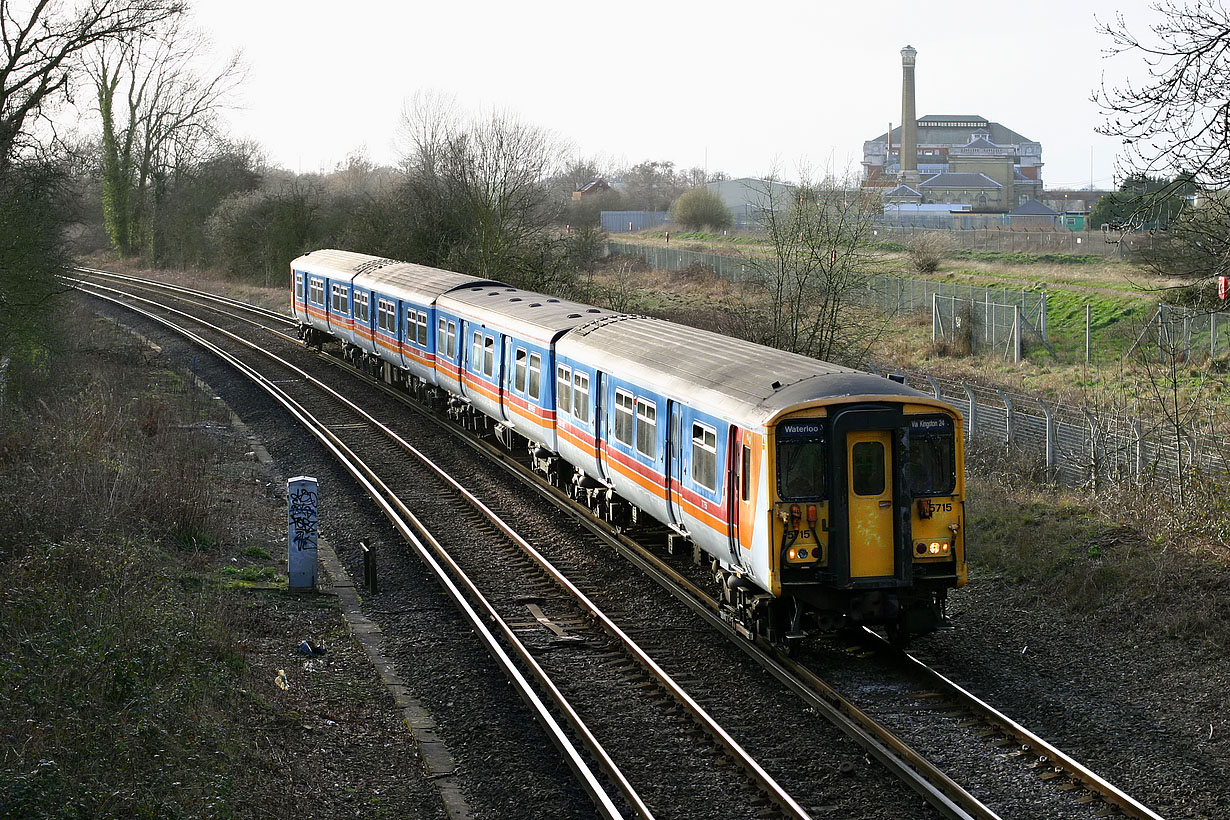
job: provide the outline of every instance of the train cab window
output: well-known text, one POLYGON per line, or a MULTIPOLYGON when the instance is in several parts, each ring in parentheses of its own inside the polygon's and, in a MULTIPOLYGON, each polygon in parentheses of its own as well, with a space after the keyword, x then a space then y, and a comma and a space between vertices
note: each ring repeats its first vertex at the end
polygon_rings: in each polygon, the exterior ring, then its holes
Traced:
POLYGON ((534 400, 539 399, 541 392, 541 356, 537 353, 532 353, 529 358, 529 378, 528 389, 529 397, 534 400))
POLYGON ((590 423, 590 378, 588 373, 574 372, 572 414, 579 421, 583 423, 590 423))
POLYGON ((716 470, 717 462, 716 431, 705 425, 694 423, 692 427, 692 451, 691 455, 692 477, 697 484, 715 492, 717 488, 716 470))
POLYGON ((853 492, 860 496, 880 496, 885 490, 885 455, 883 443, 879 441, 862 441, 854 443, 851 453, 852 474, 851 481, 853 492))
POLYGON ((638 452, 654 460, 657 458, 657 439, 656 404, 637 399, 636 404, 636 448, 638 452))
POLYGON ((571 388, 572 376, 571 369, 565 366, 561 365, 557 367, 556 381, 556 405, 560 413, 565 413, 569 412, 571 405, 571 388))
POLYGON ((916 497, 951 494, 955 489, 955 442, 952 419, 941 415, 910 419, 910 434, 909 480, 911 496, 916 497))
POLYGON ((618 442, 630 446, 633 442, 635 423, 634 399, 630 393, 620 390, 616 391, 615 404, 614 437, 618 442))
POLYGON ((488 336, 483 340, 483 374, 488 377, 493 377, 495 372, 495 341, 494 337, 488 336))
POLYGON ((417 319, 416 337, 418 345, 426 348, 428 344, 428 329, 429 327, 427 314, 424 312, 417 312, 417 319))
POLYGON ((515 354, 515 370, 514 389, 520 393, 524 393, 526 388, 527 352, 522 348, 517 348, 515 354))
POLYGON ((820 499, 827 496, 825 457, 826 441, 822 438, 808 436, 790 437, 783 435, 779 426, 777 457, 779 492, 783 499, 820 499))

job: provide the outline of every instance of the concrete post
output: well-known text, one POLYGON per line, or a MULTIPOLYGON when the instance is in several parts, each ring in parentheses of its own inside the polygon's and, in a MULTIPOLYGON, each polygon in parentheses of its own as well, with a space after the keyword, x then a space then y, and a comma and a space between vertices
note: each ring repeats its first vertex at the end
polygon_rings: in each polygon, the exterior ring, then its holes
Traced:
POLYGON ((288 480, 288 567, 289 587, 293 590, 311 590, 316 587, 317 579, 318 509, 318 482, 313 476, 299 476, 288 480))
POLYGON ((968 438, 973 438, 976 434, 976 419, 977 403, 975 395, 971 388, 967 385, 963 384, 964 390, 968 398, 969 406, 969 411, 967 427, 968 438))

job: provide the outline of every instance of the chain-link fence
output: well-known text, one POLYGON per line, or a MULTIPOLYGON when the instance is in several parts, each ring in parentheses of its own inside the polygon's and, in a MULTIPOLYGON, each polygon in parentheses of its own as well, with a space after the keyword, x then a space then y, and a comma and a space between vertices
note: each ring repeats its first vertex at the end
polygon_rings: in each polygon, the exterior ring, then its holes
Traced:
POLYGON ((1230 317, 1227 313, 1163 304, 1158 305, 1156 312, 1129 352, 1133 352, 1140 344, 1154 344, 1165 350, 1173 350, 1184 362, 1203 358, 1205 354, 1214 359, 1225 353, 1230 353, 1230 317))
POLYGON ((1218 476, 1230 476, 1230 448, 1225 445, 1227 431, 1212 401, 1202 412, 1189 414, 1177 424, 1155 405, 1148 407, 1090 409, 1070 404, 1052 403, 1031 397, 918 374, 908 374, 907 383, 957 407, 965 415, 966 433, 972 441, 994 444, 1014 453, 1026 474, 1034 470, 1040 478, 1068 486, 1097 488, 1108 482, 1174 481, 1180 474, 1188 474, 1194 469, 1218 476))
POLYGON ((1150 239, 1129 234, 1126 238, 1119 232, 1054 230, 1050 229, 1031 230, 1006 226, 992 226, 967 228, 939 228, 905 224, 882 224, 877 226, 875 236, 878 241, 891 242, 907 245, 920 235, 941 234, 950 245, 961 250, 1002 253, 1060 254, 1093 255, 1109 257, 1123 257, 1136 245, 1150 239))
MULTIPOLYGON (((1047 301, 1045 292, 1000 289, 898 276, 877 274, 868 278, 858 300, 893 315, 912 312, 932 316, 934 337, 971 350, 987 350, 1020 361, 1022 335, 1045 342, 1047 301)), ((697 264, 707 267, 723 278, 735 282, 751 281, 760 274, 743 256, 708 253, 631 243, 607 242, 608 253, 641 257, 654 269, 681 270, 697 264)))

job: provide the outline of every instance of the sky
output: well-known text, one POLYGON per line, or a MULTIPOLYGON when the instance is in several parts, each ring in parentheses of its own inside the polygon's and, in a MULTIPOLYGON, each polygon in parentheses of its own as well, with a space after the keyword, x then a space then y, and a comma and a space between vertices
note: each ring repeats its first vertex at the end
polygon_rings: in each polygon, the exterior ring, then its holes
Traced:
POLYGON ((862 144, 901 122, 901 47, 917 48, 917 113, 981 115, 1041 143, 1047 188, 1112 187, 1117 140, 1093 133, 1103 117, 1090 97, 1103 81, 1112 86, 1145 71, 1140 56, 1105 57, 1109 38, 1096 32, 1095 18, 1110 23, 1120 11, 1131 29, 1143 35, 1158 18, 1146 0, 1054 0, 928 3, 886 0, 872 4, 813 0, 678 1, 431 0, 195 0, 194 17, 212 39, 219 58, 241 49, 249 70, 235 107, 225 113, 232 135, 261 142, 272 162, 299 172, 330 171, 359 148, 377 163, 395 163, 399 154, 396 132, 406 101, 418 92, 451 95, 466 112, 507 111, 564 139, 577 156, 596 158, 615 167, 653 159, 740 176, 783 175, 861 172, 862 144))

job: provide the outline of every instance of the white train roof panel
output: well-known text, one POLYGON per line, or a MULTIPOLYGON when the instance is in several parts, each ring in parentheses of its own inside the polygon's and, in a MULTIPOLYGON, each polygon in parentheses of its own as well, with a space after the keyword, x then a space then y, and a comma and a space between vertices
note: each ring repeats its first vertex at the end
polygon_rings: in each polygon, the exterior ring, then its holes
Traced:
POLYGON ((441 297, 438 302, 439 307, 476 319, 488 327, 505 330, 512 335, 548 345, 564 331, 598 320, 622 316, 623 314, 581 303, 549 296, 504 285, 476 285, 455 290, 441 297))
POLYGON ((569 332, 557 345, 559 355, 590 363, 682 400, 702 406, 744 426, 759 427, 785 411, 804 402, 826 397, 883 394, 926 399, 925 394, 887 379, 864 372, 714 333, 648 317, 615 316, 569 332))
POLYGON ((500 284, 486 278, 364 254, 334 249, 325 249, 311 252, 295 259, 291 268, 313 274, 348 279, 363 288, 374 289, 386 295, 424 305, 432 304, 441 294, 462 286, 475 284, 492 285, 500 284))

